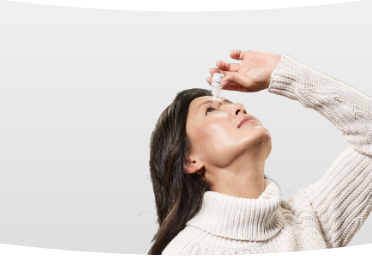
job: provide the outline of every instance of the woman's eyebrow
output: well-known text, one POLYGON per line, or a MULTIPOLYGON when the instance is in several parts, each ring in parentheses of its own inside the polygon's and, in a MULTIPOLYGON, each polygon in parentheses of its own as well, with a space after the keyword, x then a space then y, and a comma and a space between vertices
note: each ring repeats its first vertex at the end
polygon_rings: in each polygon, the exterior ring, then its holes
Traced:
MULTIPOLYGON (((213 101, 212 100, 208 100, 202 103, 198 106, 198 110, 202 105, 209 103, 213 103, 213 101)), ((224 104, 232 104, 234 103, 224 98, 220 98, 223 100, 224 104)))
POLYGON ((234 103, 229 100, 224 98, 223 98, 222 98, 225 104, 232 104, 234 103))

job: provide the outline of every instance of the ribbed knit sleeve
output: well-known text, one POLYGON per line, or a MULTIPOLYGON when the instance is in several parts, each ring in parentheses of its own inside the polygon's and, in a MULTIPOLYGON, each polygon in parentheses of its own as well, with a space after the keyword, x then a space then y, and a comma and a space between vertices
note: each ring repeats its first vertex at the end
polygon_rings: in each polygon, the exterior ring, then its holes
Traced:
POLYGON ((309 200, 315 212, 325 239, 329 247, 341 247, 347 245, 365 221, 372 208, 372 99, 356 89, 305 65, 283 53, 281 59, 272 75, 268 91, 280 95, 299 101, 304 107, 314 109, 334 124, 335 128, 341 131, 343 136, 349 142, 350 147, 341 153, 321 179, 317 182, 299 191, 298 196, 305 195, 304 200, 309 200))

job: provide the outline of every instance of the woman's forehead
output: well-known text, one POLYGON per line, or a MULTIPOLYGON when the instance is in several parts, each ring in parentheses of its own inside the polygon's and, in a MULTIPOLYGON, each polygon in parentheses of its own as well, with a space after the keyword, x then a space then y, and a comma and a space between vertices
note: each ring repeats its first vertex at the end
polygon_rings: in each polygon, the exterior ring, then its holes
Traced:
MULTIPOLYGON (((197 104, 195 105, 202 104, 209 101, 209 102, 212 101, 213 103, 213 96, 203 96, 201 97, 195 98, 192 102, 197 104)), ((229 100, 222 97, 218 97, 217 96, 216 101, 226 104, 233 104, 233 102, 229 100)))

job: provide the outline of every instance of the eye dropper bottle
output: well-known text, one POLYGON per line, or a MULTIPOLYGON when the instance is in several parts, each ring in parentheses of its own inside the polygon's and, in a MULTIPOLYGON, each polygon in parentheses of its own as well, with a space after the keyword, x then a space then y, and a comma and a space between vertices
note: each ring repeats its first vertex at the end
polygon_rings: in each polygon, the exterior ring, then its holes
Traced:
POLYGON ((221 85, 221 81, 224 76, 223 74, 219 73, 214 73, 212 79, 212 87, 213 101, 215 102, 216 97, 218 96, 222 87, 221 85))

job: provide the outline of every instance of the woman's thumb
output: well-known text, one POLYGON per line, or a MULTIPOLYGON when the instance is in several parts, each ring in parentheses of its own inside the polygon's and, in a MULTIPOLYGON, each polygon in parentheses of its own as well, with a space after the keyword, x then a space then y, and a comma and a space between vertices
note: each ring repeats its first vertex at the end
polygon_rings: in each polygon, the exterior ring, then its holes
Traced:
POLYGON ((246 87, 249 85, 249 81, 248 77, 242 74, 235 72, 226 72, 227 74, 222 78, 221 82, 222 88, 228 84, 231 83, 236 83, 241 85, 245 87, 246 87))

